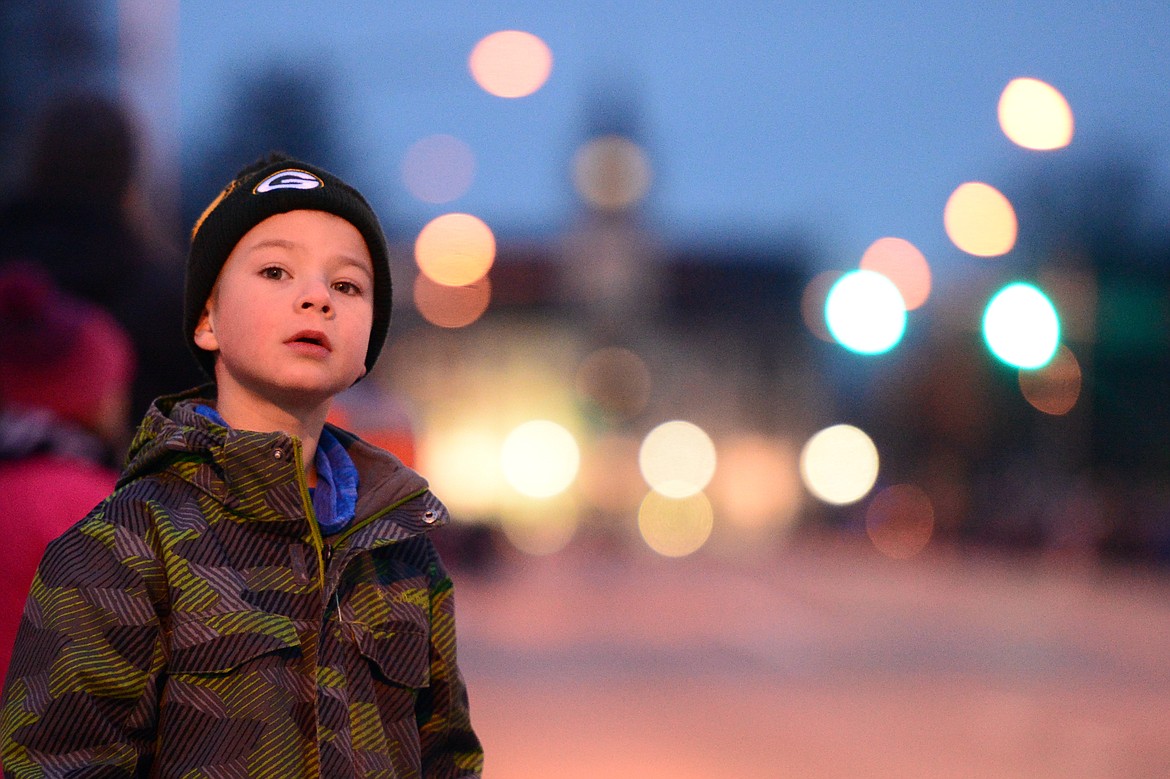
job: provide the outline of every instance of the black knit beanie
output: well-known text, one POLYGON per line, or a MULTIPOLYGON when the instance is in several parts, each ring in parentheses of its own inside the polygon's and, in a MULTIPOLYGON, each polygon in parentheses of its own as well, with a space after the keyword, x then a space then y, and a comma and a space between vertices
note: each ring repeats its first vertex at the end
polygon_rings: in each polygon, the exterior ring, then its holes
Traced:
POLYGON ((392 292, 386 240, 376 215, 359 192, 329 172, 281 154, 272 154, 242 169, 206 209, 194 225, 187 265, 185 287, 184 333, 189 347, 206 373, 214 378, 215 354, 194 345, 194 333, 205 305, 222 268, 237 243, 253 226, 274 215, 296 210, 315 210, 334 214, 353 224, 364 238, 372 260, 374 276, 372 327, 365 362, 367 372, 372 370, 386 338, 391 314, 392 292))

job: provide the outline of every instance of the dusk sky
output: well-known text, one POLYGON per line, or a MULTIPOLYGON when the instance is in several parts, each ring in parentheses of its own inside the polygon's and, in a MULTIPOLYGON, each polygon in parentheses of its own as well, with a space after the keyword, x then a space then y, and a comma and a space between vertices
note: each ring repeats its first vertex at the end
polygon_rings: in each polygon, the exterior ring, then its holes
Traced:
POLYGON ((812 242, 828 263, 852 264, 872 241, 887 234, 911 240, 933 260, 956 254, 943 229, 942 210, 948 195, 963 181, 982 180, 1007 191, 1043 154, 1089 159, 1113 149, 1140 153, 1151 163, 1164 204, 1170 206, 1170 4, 1152 0, 1109 4, 1087 0, 963 3, 630 2, 454 2, 400 3, 372 0, 345 3, 203 0, 180 3, 181 133, 188 149, 219 119, 237 74, 282 61, 317 64, 336 79, 339 131, 359 170, 348 172, 362 183, 385 182, 378 206, 419 227, 445 211, 465 211, 483 218, 502 237, 547 234, 567 225, 577 204, 568 173, 573 152, 586 138, 596 95, 625 95, 633 107, 634 133, 649 155, 654 181, 646 204, 649 224, 677 243, 749 243, 796 235, 812 242), (1072 106, 1077 130, 1070 148, 1053 152, 1027 151, 1010 143, 998 126, 995 107, 1005 84, 1019 75, 1041 79, 1058 88, 1072 106), (555 59, 549 81, 532 96, 510 99, 489 96, 469 75, 468 56, 479 39, 503 28, 528 31, 546 41, 555 59), (454 135, 470 146, 477 166, 468 193, 447 204, 426 204, 412 197, 400 179, 403 155, 420 138, 439 133, 454 135))

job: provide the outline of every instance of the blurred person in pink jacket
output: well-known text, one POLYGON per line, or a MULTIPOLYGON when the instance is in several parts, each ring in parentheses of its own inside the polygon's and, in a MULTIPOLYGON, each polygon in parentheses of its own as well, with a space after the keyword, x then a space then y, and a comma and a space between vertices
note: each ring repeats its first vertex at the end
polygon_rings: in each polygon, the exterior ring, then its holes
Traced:
POLYGON ((27 592, 46 545, 83 517, 112 491, 118 475, 116 467, 128 441, 128 410, 134 361, 131 339, 107 311, 60 292, 41 268, 18 261, 0 267, 0 425, 0 516, 5 524, 5 541, 0 547, 0 571, 5 572, 0 587, 0 680, 6 675, 27 592))

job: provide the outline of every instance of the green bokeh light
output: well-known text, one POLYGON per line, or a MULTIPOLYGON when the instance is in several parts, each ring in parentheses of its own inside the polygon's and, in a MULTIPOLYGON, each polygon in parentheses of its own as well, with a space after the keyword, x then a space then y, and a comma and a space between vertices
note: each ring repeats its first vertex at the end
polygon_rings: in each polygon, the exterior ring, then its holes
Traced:
POLYGON ((825 317, 828 330, 835 340, 848 350, 861 354, 874 355, 887 352, 899 343, 905 331, 907 316, 905 303, 896 285, 884 275, 870 270, 856 270, 845 274, 832 286, 826 298, 825 317))
POLYGON ((1023 369, 1038 369, 1048 364, 1056 353, 1060 340, 1060 322, 1055 307, 1047 296, 1035 286, 1024 282, 1014 282, 1000 290, 991 300, 985 310, 982 326, 983 335, 991 351, 997 358, 1011 366, 1023 369))

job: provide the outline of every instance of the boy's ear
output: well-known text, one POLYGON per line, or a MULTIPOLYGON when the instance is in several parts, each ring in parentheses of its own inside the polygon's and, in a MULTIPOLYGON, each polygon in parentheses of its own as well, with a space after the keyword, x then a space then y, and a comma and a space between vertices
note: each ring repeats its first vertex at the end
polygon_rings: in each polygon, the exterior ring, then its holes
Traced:
POLYGON ((199 318, 193 334, 194 343, 201 348, 207 351, 218 351, 219 347, 210 318, 210 314, 206 305, 199 318))

